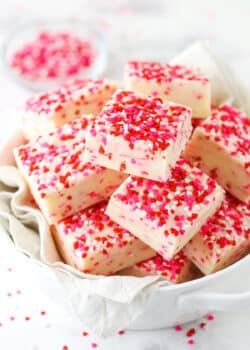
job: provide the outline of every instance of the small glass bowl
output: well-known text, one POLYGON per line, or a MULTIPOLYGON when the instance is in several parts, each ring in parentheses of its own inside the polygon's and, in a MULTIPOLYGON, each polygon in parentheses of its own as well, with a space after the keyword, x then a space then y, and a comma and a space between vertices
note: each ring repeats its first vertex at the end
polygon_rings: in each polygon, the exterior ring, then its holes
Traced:
POLYGON ((104 71, 107 61, 107 46, 105 38, 102 31, 100 30, 89 21, 82 20, 74 18, 69 19, 48 21, 40 19, 21 24, 9 33, 6 37, 2 47, 2 57, 4 68, 8 75, 18 83, 23 86, 33 91, 39 92, 52 89, 66 81, 77 78, 98 78, 104 71), (34 81, 21 75, 18 71, 11 67, 10 62, 12 55, 21 47, 28 42, 33 40, 39 33, 45 31, 60 31, 67 32, 83 39, 89 40, 91 43, 95 52, 95 57, 90 67, 80 71, 74 75, 68 76, 36 80, 34 81))

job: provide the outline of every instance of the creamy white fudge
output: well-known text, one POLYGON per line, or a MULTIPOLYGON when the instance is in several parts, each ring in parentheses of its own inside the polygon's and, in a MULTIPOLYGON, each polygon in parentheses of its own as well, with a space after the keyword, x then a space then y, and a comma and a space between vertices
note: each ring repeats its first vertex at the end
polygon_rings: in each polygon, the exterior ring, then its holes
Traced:
POLYGON ((205 118, 210 115, 211 93, 211 85, 207 77, 198 69, 193 70, 184 66, 165 64, 155 62, 131 61, 126 65, 125 72, 125 89, 137 92, 142 94, 145 96, 153 96, 162 98, 165 101, 171 101, 189 106, 192 110, 192 116, 195 118, 205 118))
POLYGON ((204 274, 209 274, 222 269, 238 260, 250 252, 250 203, 246 204, 241 202, 235 198, 228 194, 225 198, 221 207, 214 216, 209 219, 196 236, 192 238, 184 248, 185 253, 204 274))
POLYGON ((200 170, 194 167, 189 166, 187 162, 180 158, 173 170, 170 178, 164 183, 132 176, 127 179, 112 195, 107 208, 107 214, 115 221, 135 235, 155 250, 166 259, 170 259, 183 248, 186 244, 200 229, 206 222, 208 218, 214 214, 221 204, 224 196, 224 191, 214 180, 210 178, 200 170))
POLYGON ((83 116, 75 120, 64 125, 48 135, 40 137, 36 140, 20 146, 14 150, 15 159, 19 169, 26 180, 34 197, 47 220, 51 224, 80 210, 96 203, 110 196, 113 192, 122 182, 126 178, 125 174, 96 165, 94 165, 84 160, 84 153, 86 128, 89 122, 89 117, 83 116))
POLYGON ((169 177, 170 173, 181 153, 184 149, 192 130, 191 121, 191 109, 187 107, 172 103, 164 104, 159 98, 143 98, 129 91, 118 91, 105 106, 97 118, 95 118, 88 129, 86 136, 86 142, 85 159, 94 163, 127 173, 159 181, 164 181, 169 177))
POLYGON ((182 283, 196 278, 201 276, 201 274, 195 266, 187 257, 182 250, 173 257, 174 258, 168 260, 164 259, 158 254, 153 257, 137 263, 133 266, 127 268, 120 272, 123 275, 142 277, 152 275, 158 275, 168 280, 173 283, 182 283))
POLYGON ((117 88, 117 84, 113 81, 105 80, 78 79, 63 85, 59 88, 53 91, 47 92, 31 97, 26 103, 24 113, 22 119, 22 129, 27 139, 32 139, 50 132, 56 127, 58 127, 84 114, 88 114, 97 115, 101 110, 106 101, 110 98, 117 88))
POLYGON ((223 105, 217 109, 213 109, 211 116, 196 128, 184 152, 184 158, 190 161, 210 176, 216 179, 219 184, 234 196, 243 201, 248 202, 250 199, 250 119, 246 117, 243 113, 229 105, 223 105))
POLYGON ((58 249, 65 262, 81 271, 85 273, 108 275, 115 273, 117 271, 153 256, 157 253, 152 249, 109 218, 105 213, 107 202, 105 201, 95 205, 90 208, 81 211, 55 224, 52 229, 54 238, 58 249))

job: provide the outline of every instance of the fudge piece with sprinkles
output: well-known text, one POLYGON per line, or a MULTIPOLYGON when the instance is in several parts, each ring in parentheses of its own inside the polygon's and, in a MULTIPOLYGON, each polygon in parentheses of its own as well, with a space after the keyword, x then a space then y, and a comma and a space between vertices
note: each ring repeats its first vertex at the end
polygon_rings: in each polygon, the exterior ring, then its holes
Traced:
POLYGON ((94 163, 127 173, 159 181, 164 181, 169 177, 171 169, 175 164, 181 153, 185 147, 191 133, 191 109, 187 107, 172 103, 164 104, 160 98, 143 98, 129 91, 118 91, 104 107, 100 114, 92 123, 86 134, 86 149, 85 153, 86 159, 94 163))
POLYGON ((185 105, 186 105, 192 108, 192 117, 203 118, 208 117, 210 113, 211 93, 211 85, 207 77, 203 75, 203 73, 198 70, 192 70, 184 66, 177 65, 163 64, 155 62, 131 61, 126 65, 125 72, 125 89, 141 93, 145 96, 154 96, 162 98, 164 100, 171 101, 185 105))
POLYGON ((150 275, 158 275, 168 280, 173 283, 182 283, 196 278, 201 276, 201 274, 194 264, 190 261, 182 251, 181 251, 172 258, 168 260, 164 259, 158 254, 153 257, 138 263, 131 267, 125 269, 120 273, 123 275, 142 277, 150 275))
POLYGON ((115 221, 128 230, 154 249, 162 256, 166 259, 171 258, 182 249, 188 241, 192 238, 220 206, 224 196, 224 191, 214 180, 210 178, 197 168, 190 166, 181 158, 173 170, 170 179, 163 183, 159 182, 132 176, 127 179, 112 195, 107 208, 107 214, 115 221))
POLYGON ((218 183, 234 196, 243 201, 248 202, 250 199, 250 119, 246 117, 243 113, 229 105, 223 105, 217 109, 213 109, 211 116, 203 122, 200 126, 196 128, 191 139, 186 148, 183 157, 190 161, 210 176, 214 177, 218 183))
POLYGON ((117 83, 106 80, 79 79, 65 84, 53 91, 43 93, 30 98, 26 103, 22 121, 22 126, 23 132, 27 139, 31 139, 49 133, 56 127, 58 127, 84 114, 90 114, 97 115, 100 111, 105 103, 110 98, 117 88, 117 83))
POLYGON ((196 236, 192 238, 184 248, 185 253, 204 274, 209 274, 222 269, 238 260, 250 252, 250 203, 246 204, 227 194, 220 209, 216 213, 214 216, 209 219, 196 236))
POLYGON ((47 220, 51 224, 78 211, 102 200, 110 196, 113 192, 122 182, 126 178, 125 174, 96 165, 84 161, 84 149, 86 128, 89 122, 89 117, 83 116, 64 125, 48 135, 40 137, 36 140, 20 146, 14 150, 15 159, 20 170, 27 182, 34 197, 47 220))
POLYGON ((65 262, 85 273, 109 275, 117 271, 153 256, 157 253, 152 249, 109 218, 105 213, 107 202, 103 201, 90 208, 81 211, 55 224, 52 229, 54 238, 57 244, 58 249, 65 262))

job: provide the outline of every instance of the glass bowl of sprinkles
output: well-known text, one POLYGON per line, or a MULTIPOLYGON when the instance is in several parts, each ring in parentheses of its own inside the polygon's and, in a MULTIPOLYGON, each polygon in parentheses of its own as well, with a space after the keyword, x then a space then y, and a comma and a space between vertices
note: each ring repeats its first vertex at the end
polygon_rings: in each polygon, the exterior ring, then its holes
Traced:
POLYGON ((83 78, 98 78, 102 73, 105 68, 107 55, 107 47, 105 37, 101 31, 89 21, 85 21, 74 18, 73 19, 48 21, 42 20, 37 20, 19 25, 7 35, 2 48, 2 56, 5 69, 10 76, 20 84, 34 91, 42 91, 51 89, 68 80, 83 78))

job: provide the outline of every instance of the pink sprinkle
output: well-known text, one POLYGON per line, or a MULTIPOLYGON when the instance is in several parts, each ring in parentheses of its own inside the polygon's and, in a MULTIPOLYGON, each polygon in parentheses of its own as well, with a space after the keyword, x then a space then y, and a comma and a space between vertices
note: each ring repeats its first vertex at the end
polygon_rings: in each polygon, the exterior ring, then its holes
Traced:
POLYGON ((190 345, 193 345, 194 344, 194 340, 192 339, 190 339, 186 342, 190 345))
POLYGON ((201 100, 203 97, 203 95, 201 94, 197 94, 196 97, 197 100, 201 100))
POLYGON ((10 316, 10 321, 14 321, 15 319, 15 317, 14 316, 10 316))
POLYGON ((215 317, 213 316, 215 315, 209 314, 207 315, 207 319, 211 321, 212 319, 213 321, 215 317))
POLYGON ((179 332, 180 331, 182 331, 182 327, 180 325, 176 325, 175 328, 175 330, 179 332))
POLYGON ((92 343, 91 346, 93 348, 97 348, 97 344, 96 343, 92 343))

